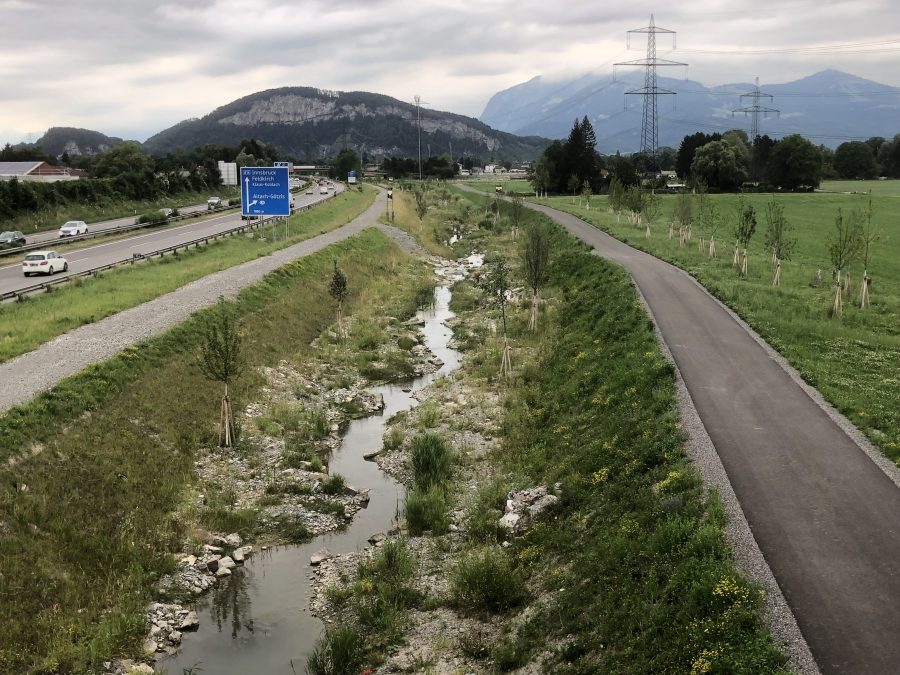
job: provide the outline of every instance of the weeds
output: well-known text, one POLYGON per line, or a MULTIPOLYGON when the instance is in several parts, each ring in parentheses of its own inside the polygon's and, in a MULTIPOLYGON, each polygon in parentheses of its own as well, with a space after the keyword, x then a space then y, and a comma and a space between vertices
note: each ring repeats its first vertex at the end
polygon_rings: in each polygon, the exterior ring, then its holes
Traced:
POLYGON ((443 486, 450 477, 451 471, 451 456, 445 440, 442 436, 431 433, 417 435, 412 441, 410 447, 410 458, 412 466, 414 485, 421 490, 427 490, 433 486, 443 486))
POLYGON ((363 658, 363 640, 361 636, 355 629, 344 626, 328 627, 317 641, 313 651, 307 658, 307 669, 310 675, 345 675, 356 674, 361 670, 364 663, 363 658))
POLYGON ((450 588, 453 601, 461 609, 477 612, 500 613, 520 605, 528 598, 523 577, 504 550, 491 546, 480 549, 476 549, 462 556, 450 572, 450 588))
POLYGON ((447 511, 447 498, 443 489, 437 486, 433 486, 425 490, 414 488, 407 493, 404 510, 404 515, 410 535, 419 536, 426 531, 430 531, 435 535, 441 535, 449 531, 450 520, 447 511))

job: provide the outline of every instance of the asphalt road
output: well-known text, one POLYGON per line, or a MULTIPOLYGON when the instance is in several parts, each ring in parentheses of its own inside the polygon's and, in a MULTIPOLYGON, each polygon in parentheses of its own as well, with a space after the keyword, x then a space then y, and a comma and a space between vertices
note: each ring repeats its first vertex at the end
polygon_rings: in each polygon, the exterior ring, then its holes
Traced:
MULTIPOLYGON (((128 258, 137 253, 143 254, 199 238, 216 234, 238 226, 242 222, 239 212, 232 211, 206 220, 155 230, 139 230, 131 237, 110 242, 96 244, 63 254, 69 264, 69 273, 75 273, 128 258)), ((0 267, 0 293, 10 292, 33 285, 48 277, 24 277, 21 268, 22 255, 7 257, 0 267)), ((311 196, 302 191, 295 194, 295 207, 299 208, 321 202, 329 196, 319 194, 317 188, 311 196)), ((52 243, 48 242, 47 249, 52 250, 60 242, 56 238, 52 243)), ((345 188, 339 183, 335 183, 337 193, 345 188)), ((67 273, 58 273, 51 278, 67 277, 67 273)))
POLYGON ((825 412, 717 301, 683 271, 626 245, 573 216, 545 207, 528 205, 545 213, 602 255, 620 264, 630 273, 643 294, 672 353, 699 414, 722 461, 754 535, 823 673, 900 674, 900 537, 900 490, 825 412))

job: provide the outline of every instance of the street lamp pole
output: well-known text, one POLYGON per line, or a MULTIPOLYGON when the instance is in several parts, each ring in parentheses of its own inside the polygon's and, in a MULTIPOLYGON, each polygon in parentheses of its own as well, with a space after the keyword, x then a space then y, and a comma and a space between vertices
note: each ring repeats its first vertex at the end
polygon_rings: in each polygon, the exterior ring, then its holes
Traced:
POLYGON ((418 152, 418 158, 419 180, 422 181, 422 168, 421 145, 421 135, 420 112, 420 96, 416 94, 415 98, 417 119, 418 152))

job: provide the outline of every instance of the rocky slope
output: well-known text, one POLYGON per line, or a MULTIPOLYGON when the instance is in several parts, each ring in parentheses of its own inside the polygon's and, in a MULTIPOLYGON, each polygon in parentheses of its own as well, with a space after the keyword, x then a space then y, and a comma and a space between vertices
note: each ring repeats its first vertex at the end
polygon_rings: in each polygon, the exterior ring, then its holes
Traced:
MULTIPOLYGON (((237 145, 242 139, 253 138, 275 145, 282 152, 300 158, 330 157, 346 146, 375 159, 386 156, 416 156, 418 152, 417 116, 416 106, 387 96, 364 92, 340 92, 301 87, 288 87, 255 93, 217 109, 203 118, 184 121, 146 140, 145 149, 160 155, 179 147, 188 149, 207 143, 237 145)), ((538 137, 520 137, 495 130, 475 119, 451 113, 419 108, 423 155, 438 155, 452 150, 455 156, 467 154, 500 160, 516 160, 536 157, 549 141, 538 137)))

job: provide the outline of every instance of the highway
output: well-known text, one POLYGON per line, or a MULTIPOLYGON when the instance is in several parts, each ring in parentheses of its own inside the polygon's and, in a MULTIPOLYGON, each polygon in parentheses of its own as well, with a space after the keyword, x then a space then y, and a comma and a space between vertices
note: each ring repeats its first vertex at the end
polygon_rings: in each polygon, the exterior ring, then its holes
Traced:
MULTIPOLYGON (((93 245, 63 254, 69 264, 69 273, 60 272, 52 277, 24 277, 21 268, 21 261, 24 255, 5 258, 0 266, 0 293, 12 292, 38 283, 42 280, 51 278, 55 279, 128 258, 136 254, 144 254, 200 238, 214 235, 238 226, 242 223, 239 212, 232 211, 206 220, 151 231, 137 230, 133 237, 93 245)), ((316 187, 314 194, 294 193, 296 208, 311 206, 324 200, 330 195, 320 195, 316 187)), ((99 231, 99 226, 112 227, 111 223, 122 223, 122 219, 91 225, 92 231, 99 231)), ((47 243, 47 249, 54 250, 60 241, 53 230, 53 239, 47 243)), ((337 193, 341 192, 345 187, 340 183, 334 183, 337 193)), ((134 222, 132 218, 123 220, 134 222)))

